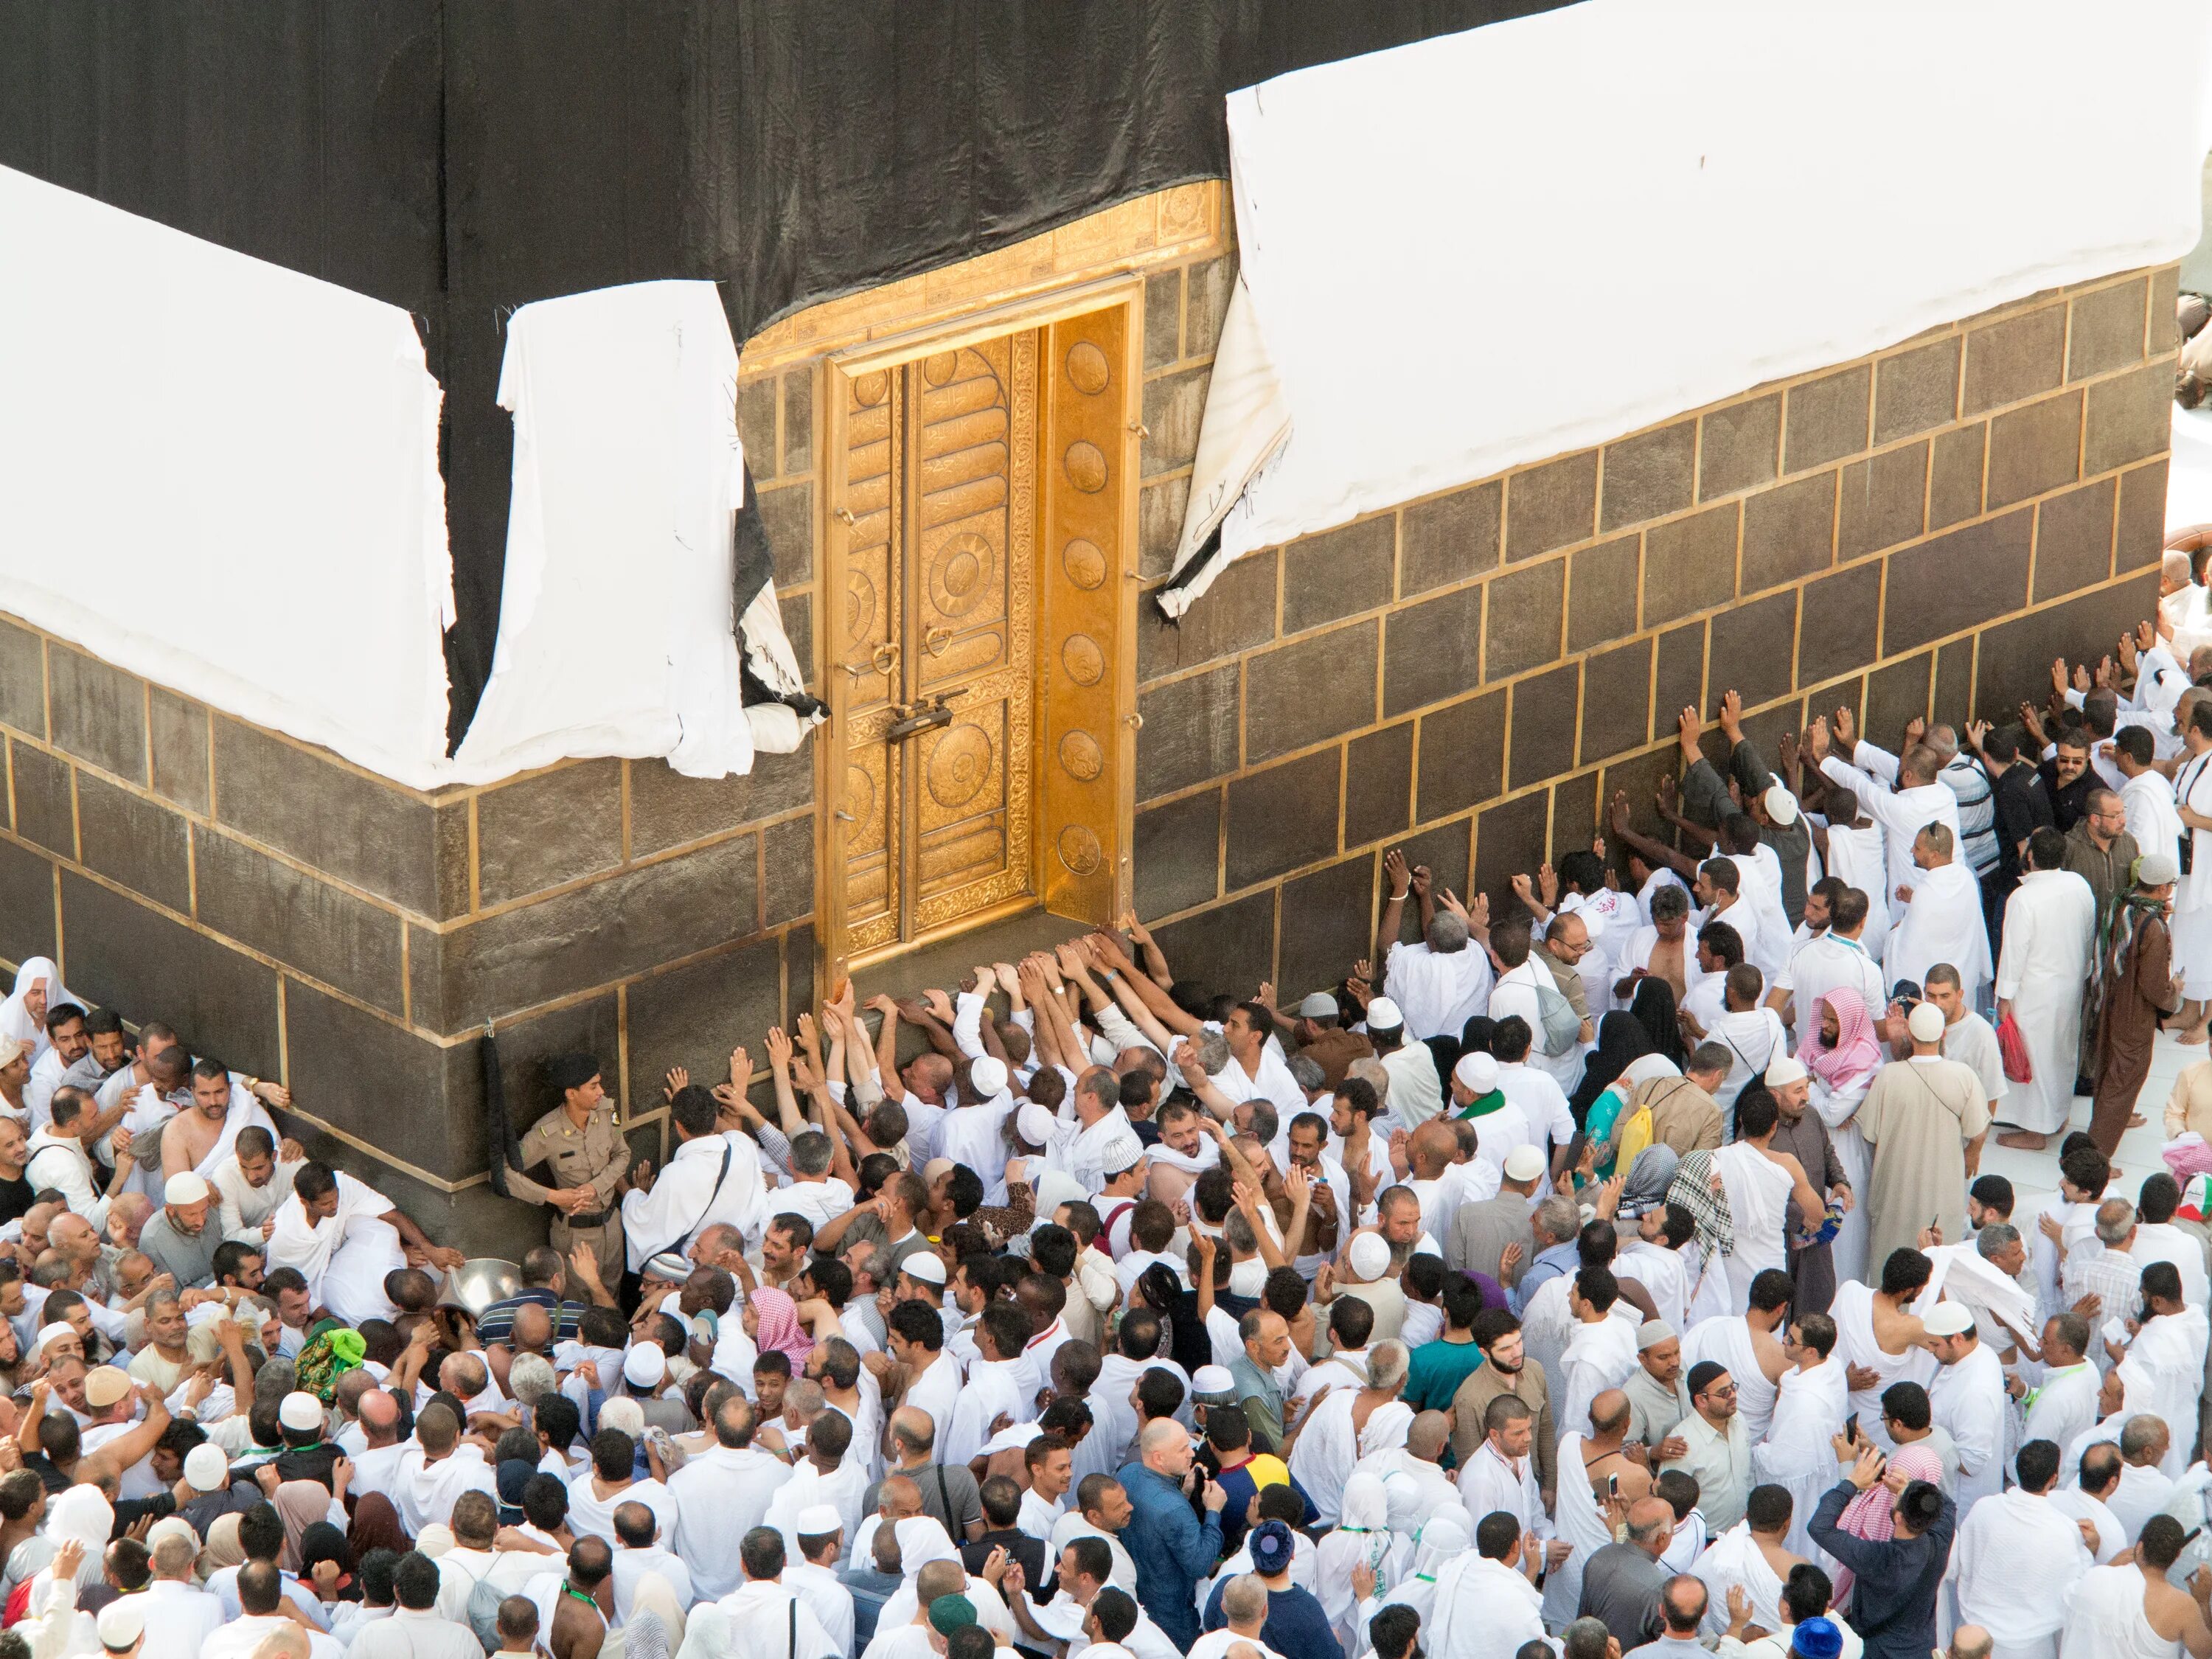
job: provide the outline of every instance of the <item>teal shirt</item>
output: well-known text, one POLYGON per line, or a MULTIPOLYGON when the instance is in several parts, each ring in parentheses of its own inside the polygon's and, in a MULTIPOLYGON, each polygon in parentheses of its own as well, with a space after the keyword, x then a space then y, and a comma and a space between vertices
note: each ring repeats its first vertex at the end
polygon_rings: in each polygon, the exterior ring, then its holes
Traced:
POLYGON ((1417 1346, 1410 1354, 1407 1374, 1401 1397, 1414 1411, 1449 1409, 1462 1382, 1484 1363, 1481 1348, 1471 1340, 1455 1344, 1439 1339, 1417 1346))

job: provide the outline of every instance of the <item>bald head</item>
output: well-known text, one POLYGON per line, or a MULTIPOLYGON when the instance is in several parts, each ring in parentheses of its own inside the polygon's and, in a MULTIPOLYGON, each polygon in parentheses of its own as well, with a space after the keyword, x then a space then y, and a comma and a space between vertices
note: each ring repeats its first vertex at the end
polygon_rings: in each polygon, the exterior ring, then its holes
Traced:
POLYGON ((929 1413, 918 1407, 902 1407, 892 1413, 890 1425, 894 1445, 902 1462, 910 1463, 918 1460, 926 1461, 934 1444, 934 1424, 929 1413))
POLYGON ((1957 1628, 1948 1652, 1948 1659, 1989 1659, 1993 1650, 1993 1638, 1988 1630, 1978 1626, 1967 1625, 1957 1628))
POLYGON ((389 1445, 396 1441, 399 1413, 398 1401, 383 1389, 376 1389, 361 1396, 356 1415, 371 1445, 389 1445))
POLYGON ((1425 1410, 1417 1415, 1407 1432, 1407 1449, 1413 1456, 1421 1461, 1437 1462, 1449 1437, 1451 1420, 1448 1413, 1438 1410, 1425 1410))
POLYGON ((1630 1507, 1627 1516, 1628 1542, 1641 1548, 1656 1559, 1664 1551, 1671 1539, 1674 1518, 1671 1504, 1655 1494, 1641 1498, 1630 1507))
POLYGON ((1593 1427, 1600 1439, 1625 1433, 1630 1419, 1631 1405, 1625 1392, 1618 1388, 1601 1391, 1593 1398, 1589 1409, 1593 1427))
POLYGON ((1456 1153, 1457 1136, 1449 1124, 1433 1116, 1413 1132, 1408 1145, 1408 1157, 1416 1179, 1436 1180, 1450 1166, 1456 1153))
POLYGON ((1190 1443, 1188 1431, 1172 1418, 1160 1418, 1146 1425, 1139 1438, 1141 1462, 1149 1468, 1180 1479, 1189 1463, 1190 1443))

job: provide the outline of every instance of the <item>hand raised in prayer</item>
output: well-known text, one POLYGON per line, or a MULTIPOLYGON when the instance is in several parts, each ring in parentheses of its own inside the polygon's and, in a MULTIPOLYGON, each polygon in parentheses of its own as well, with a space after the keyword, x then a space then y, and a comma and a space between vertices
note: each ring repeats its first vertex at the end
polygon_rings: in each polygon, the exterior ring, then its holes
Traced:
POLYGON ((1389 884, 1389 898, 1401 902, 1407 896, 1410 887, 1410 874, 1401 849, 1394 848, 1386 850, 1383 860, 1384 872, 1389 884))
POLYGON ((1732 1584, 1728 1587, 1726 1596, 1727 1606, 1729 1615, 1729 1629, 1733 1631, 1747 1626, 1752 1610, 1752 1603, 1745 1589, 1740 1585, 1732 1584))
POLYGON ((1558 901, 1559 884, 1558 873, 1549 861, 1540 864, 1537 874, 1538 890, 1547 909, 1555 907, 1558 901))
POLYGON ((1838 741, 1848 744, 1856 744, 1856 713, 1847 705, 1839 705, 1832 715, 1832 729, 1838 741))
POLYGON ((1262 1006, 1272 1012, 1277 1008, 1277 987, 1271 981, 1262 981, 1258 987, 1255 999, 1262 1006))
POLYGON ((285 1137, 280 1141, 278 1150, 278 1160, 283 1163, 305 1162, 307 1155, 304 1147, 295 1138, 285 1137))
POLYGON ((2135 636, 2130 633, 2121 635, 2118 642, 2118 660, 2124 673, 2131 676, 2138 672, 2138 657, 2135 636))
POLYGON ((1697 708, 1686 705, 1677 715, 1678 741, 1686 760, 1693 763, 1700 756, 1699 741, 1702 727, 1702 720, 1697 708))
POLYGON ((942 988, 932 987, 923 992, 923 1001, 929 1012, 943 1023, 951 1024, 954 1018, 954 1010, 951 999, 942 988))
POLYGON ((1516 1242, 1507 1244, 1501 1255, 1499 1267, 1499 1275, 1502 1279, 1510 1279, 1520 1263, 1524 1254, 1522 1243, 1516 1242))
POLYGON ((2093 684, 2097 690, 2112 689, 2117 678, 2115 666, 2112 657, 2108 654, 2101 658, 2094 672, 2093 684))
POLYGON ((672 1103, 677 1094, 689 1085, 690 1080, 688 1069, 680 1066, 669 1067, 664 1080, 664 1098, 672 1103))
POLYGON ((1825 717, 1816 717, 1808 727, 1803 736, 1802 745, 1807 757, 1817 766, 1829 751, 1829 732, 1825 717))
POLYGON ((54 1580, 63 1582, 73 1580, 82 1565, 85 1554, 85 1547, 81 1540, 71 1537, 65 1539, 59 1546, 51 1563, 51 1576, 54 1580))
POLYGON ((1626 789, 1617 789, 1613 792, 1608 804, 1607 822, 1615 835, 1625 838, 1632 828, 1628 797, 1626 789))
POLYGON ((792 1041, 781 1026, 771 1025, 765 1034, 765 1043, 773 1072, 780 1079, 788 1078, 793 1049, 792 1041))
POLYGON ((2092 689, 2094 684, 2088 666, 2085 663, 2075 665, 2072 672, 2072 689, 2080 693, 2085 694, 2092 689))
POLYGON ((1741 720, 1742 702, 1739 692, 1732 688, 1724 691, 1719 702, 1718 720, 1723 733, 1732 746, 1742 741, 1741 720))
POLYGON ((1510 884, 1516 896, 1526 904, 1533 905, 1535 902, 1534 886, 1529 876, 1522 872, 1514 872, 1510 878, 1510 884))
POLYGON ((1662 775, 1659 779, 1655 789, 1655 805, 1662 817, 1671 817, 1677 812, 1679 805, 1679 793, 1675 780, 1671 775, 1662 775))
POLYGON ((2064 659, 2061 657, 2053 659, 2051 671, 2051 678, 2054 696, 2062 696, 2069 688, 2068 666, 2064 659))
POLYGON ((1376 1576, 1371 1566, 1363 1561, 1352 1569, 1351 1580, 1358 1602, 1364 1602, 1373 1596, 1376 1583, 1376 1576))
POLYGON ((1434 877, 1430 867, 1425 865, 1413 866, 1411 875, 1411 890, 1417 897, 1427 896, 1431 890, 1434 877))

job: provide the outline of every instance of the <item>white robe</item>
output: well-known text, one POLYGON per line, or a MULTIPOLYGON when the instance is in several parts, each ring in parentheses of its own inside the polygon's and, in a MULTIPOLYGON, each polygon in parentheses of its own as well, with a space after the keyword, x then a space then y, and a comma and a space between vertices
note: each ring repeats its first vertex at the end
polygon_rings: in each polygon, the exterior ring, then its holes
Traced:
POLYGON ((1689 1570, 1707 1586, 1709 1595, 1704 1628, 1709 1636, 1725 1632, 1729 1619, 1727 1594, 1730 1587, 1741 1587, 1752 1601, 1753 1621, 1771 1631, 1787 1623, 1779 1607, 1784 1582, 1771 1568, 1745 1520, 1722 1533, 1689 1570))
POLYGON ((1687 1270, 1681 1256, 1660 1245, 1638 1239, 1623 1242, 1613 1267, 1618 1277, 1633 1279, 1643 1285, 1654 1304, 1658 1316, 1679 1333, 1686 1328, 1690 1288, 1687 1270))
POLYGON ((1622 1384, 1638 1366, 1639 1315, 1633 1319, 1621 1316, 1621 1310, 1632 1308, 1624 1299, 1599 1321, 1577 1324, 1561 1363, 1567 1388, 1554 1421, 1559 1433, 1588 1434, 1591 1429, 1589 1406, 1597 1395, 1622 1384))
POLYGON ((295 1267, 307 1280, 313 1304, 327 1309, 345 1323, 356 1326, 368 1318, 392 1318, 396 1311, 382 1290, 386 1275, 407 1265, 397 1230, 380 1218, 395 1208, 391 1200, 349 1174, 337 1171, 337 1207, 331 1216, 311 1221, 296 1192, 276 1208, 266 1258, 268 1268, 295 1267))
POLYGON ((1980 1498, 2002 1490, 2009 1449, 2006 1443, 2011 1419, 2002 1364, 1990 1346, 1981 1342, 1956 1362, 1940 1365, 1928 1389, 1934 1424, 1951 1437, 1956 1455, 1956 1500, 1962 1511, 1980 1498))
POLYGON ((2038 1439, 2051 1441, 2062 1452, 2096 1424, 2100 1380, 2095 1366, 2086 1360, 2059 1372, 2048 1372, 2027 1407, 2020 1437, 2021 1444, 2038 1439))
POLYGON ((2208 1342, 2207 1313, 2202 1307, 2192 1307, 2178 1315, 2160 1316, 2144 1323, 2128 1348, 2129 1358, 2148 1373, 2154 1395, 2148 1410, 2170 1425, 2168 1450, 2160 1468, 2170 1479, 2179 1477, 2187 1467, 2204 1378, 2208 1342))
POLYGON ((1781 1378, 1766 1437, 1752 1448, 1754 1478, 1786 1487, 1791 1493, 1794 1511, 1786 1545, 1794 1552, 1827 1565, 1810 1540, 1807 1524, 1820 1497, 1832 1486, 1839 1474, 1831 1441, 1840 1431, 1848 1407, 1848 1386, 1844 1362, 1835 1354, 1809 1370, 1791 1367, 1781 1378))
POLYGON ((1895 1449, 1882 1425, 1881 1394, 1894 1382, 1908 1381, 1927 1387, 1938 1368, 1935 1358, 1925 1348, 1913 1345, 1899 1354, 1891 1354, 1880 1348, 1872 1325, 1874 1289, 1862 1281, 1841 1281, 1829 1312, 1838 1325, 1838 1342, 1832 1358, 1878 1373, 1878 1380, 1871 1389, 1853 1391, 1848 1395, 1847 1412, 1857 1413, 1860 1430, 1888 1453, 1895 1449))
POLYGON ((2027 1044, 2033 1072, 2030 1080, 2010 1088, 2002 1116, 2026 1129, 2046 1134, 2063 1132, 2072 1110, 2082 996, 2095 930, 2095 898, 2086 880, 2071 871, 2028 871, 2007 902, 1996 986, 1996 997, 2010 1004, 2013 1017, 2027 1044))
POLYGON ((1793 1188, 1789 1174, 1759 1149, 1742 1142, 1723 1146, 1712 1154, 1713 1167, 1723 1176, 1732 1221, 1735 1250, 1726 1260, 1732 1312, 1741 1314, 1747 1307, 1751 1282, 1761 1270, 1788 1268, 1785 1230, 1787 1204, 1793 1188))
POLYGON ((1562 1626, 1571 1621, 1578 1611, 1584 1567, 1592 1555, 1614 1540, 1610 1526, 1598 1503, 1584 1468, 1583 1433, 1562 1431, 1558 1438, 1555 1533, 1573 1546, 1571 1554, 1547 1575, 1542 1595, 1543 1615, 1549 1625, 1562 1626))
POLYGON ((1879 963, 1892 926, 1893 904, 1890 896, 1894 884, 1887 877, 1883 830, 1873 825, 1862 829, 1830 823, 1827 829, 1827 865, 1829 873, 1866 895, 1869 902, 1868 917, 1859 939, 1869 957, 1879 963))
POLYGON ((1308 1494, 1318 1517, 1334 1526, 1339 1522, 1342 1488, 1362 1456, 1403 1445, 1413 1422, 1413 1410, 1401 1401, 1389 1400, 1375 1407, 1355 1438, 1353 1413, 1358 1390, 1338 1387, 1313 1408, 1292 1451, 1290 1472, 1308 1494))
POLYGON ((2144 1609, 2146 1579, 2138 1566, 2131 1565, 2090 1568, 2078 1581, 2062 1627, 2059 1648, 2063 1659, 2182 1659, 2183 1643, 2161 1638, 2148 1623, 2144 1609))
POLYGON ((1432 1616, 1423 1627, 1423 1648, 1431 1659, 1512 1659, 1522 1644, 1545 1636, 1540 1594, 1522 1572, 1468 1550, 1444 1564, 1438 1574, 1432 1616))
POLYGON ((1952 1557, 1959 1620, 1989 1630, 2001 1655, 2030 1651, 2060 1629, 2069 1596, 2092 1563, 2076 1523, 2045 1498, 2015 1489, 1984 1496, 1966 1512, 1957 1533, 1952 1557))
POLYGON ((1514 1515, 1524 1532, 1534 1531, 1540 1537, 1550 1537, 1554 1528, 1543 1508, 1533 1453, 1518 1460, 1518 1468, 1498 1453, 1493 1444, 1486 1438, 1468 1459, 1461 1473, 1459 1487, 1473 1528, 1491 1513, 1504 1512, 1514 1515))
POLYGON ((1741 1420, 1747 1437, 1754 1444, 1766 1437, 1776 1407, 1778 1389, 1762 1370, 1745 1315, 1737 1314, 1697 1323, 1681 1340, 1682 1365, 1685 1376, 1698 1364, 1709 1360, 1719 1364, 1729 1372, 1738 1391, 1736 1416, 1741 1420))
POLYGON ((1892 931, 1885 956, 1884 977, 1893 985, 1901 978, 1923 984, 1929 967, 1946 963, 1957 969, 1965 1001, 1972 1007, 1991 972, 1987 933, 1982 912, 1979 884, 1972 872, 1954 857, 1950 862, 1928 870, 1911 868, 1895 884, 1911 888, 1913 897, 1892 931))
MULTIPOLYGON (((1845 1180, 1855 1195, 1864 1194, 1870 1167, 1870 1154, 1855 1118, 1875 1074, 1871 1068, 1863 1074, 1845 1079, 1842 1086, 1832 1088, 1815 1076, 1811 1081, 1810 1104, 1829 1130, 1830 1144, 1842 1166, 1845 1180)), ((1864 1204, 1856 1200, 1844 1216, 1830 1247, 1833 1270, 1838 1285, 1867 1278, 1869 1231, 1864 1204)))
POLYGON ((1893 931, 1899 924, 1894 887, 1912 883, 1916 872, 1912 856, 1913 843, 1920 830, 1931 822, 1942 822, 1951 830, 1955 848, 1963 842, 1955 794, 1940 781, 1902 789, 1892 789, 1898 777, 1897 759, 1877 746, 1863 741, 1856 745, 1855 767, 1831 754, 1820 763, 1825 777, 1852 790, 1864 815, 1882 830, 1888 907, 1893 931))

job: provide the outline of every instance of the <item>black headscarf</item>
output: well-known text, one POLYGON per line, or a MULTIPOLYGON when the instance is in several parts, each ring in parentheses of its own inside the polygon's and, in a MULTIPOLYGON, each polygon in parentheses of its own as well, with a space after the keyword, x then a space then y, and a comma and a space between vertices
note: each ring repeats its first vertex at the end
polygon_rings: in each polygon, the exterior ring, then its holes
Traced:
POLYGON ((1597 1097, 1620 1076, 1633 1061, 1654 1052, 1644 1026, 1633 1015, 1618 1011, 1606 1013, 1599 1024, 1597 1047, 1586 1059, 1582 1080, 1568 1103, 1578 1132, 1597 1097))
POLYGON ((1670 983, 1663 978, 1648 975, 1638 981, 1628 1010, 1644 1030, 1650 1047, 1647 1052, 1661 1055, 1681 1069, 1688 1056, 1681 1034, 1677 1002, 1670 983))

